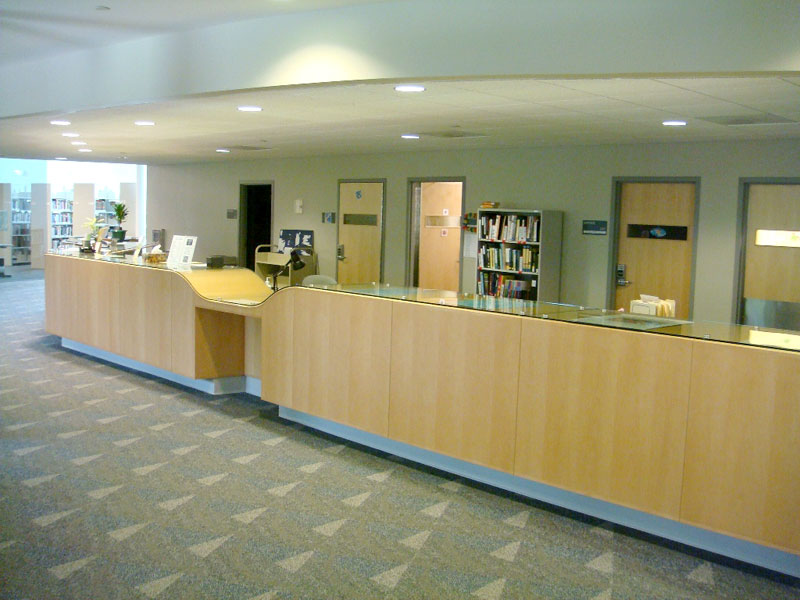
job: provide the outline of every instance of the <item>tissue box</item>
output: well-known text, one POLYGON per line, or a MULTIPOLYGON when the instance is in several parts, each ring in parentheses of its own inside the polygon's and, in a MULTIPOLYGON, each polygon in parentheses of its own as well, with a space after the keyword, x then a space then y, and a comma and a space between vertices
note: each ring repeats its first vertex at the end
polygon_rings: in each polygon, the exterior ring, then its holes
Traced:
POLYGON ((630 313, 635 314, 651 315, 656 316, 658 309, 658 302, 651 302, 639 300, 632 300, 630 304, 630 313))

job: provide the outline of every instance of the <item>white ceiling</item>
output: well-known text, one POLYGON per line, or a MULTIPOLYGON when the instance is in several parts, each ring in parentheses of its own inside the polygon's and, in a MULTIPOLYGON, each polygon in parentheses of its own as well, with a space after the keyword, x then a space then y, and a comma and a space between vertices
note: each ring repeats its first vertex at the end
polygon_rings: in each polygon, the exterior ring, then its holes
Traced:
POLYGON ((40 115, 0 120, 0 156, 51 159, 58 156, 76 160, 124 161, 147 164, 339 154, 556 145, 661 142, 729 141, 800 138, 800 77, 676 78, 672 79, 499 79, 423 82, 427 89, 422 94, 399 94, 391 83, 309 86, 241 92, 63 114, 40 115), (76 132, 93 152, 80 154, 63 132, 76 132), (789 121, 763 124, 725 124, 732 119, 789 121), (687 127, 665 128, 661 121, 674 118, 687 120, 687 127), (237 105, 261 105, 262 113, 239 113, 237 105), (50 125, 49 120, 61 117, 73 122, 67 128, 50 125), (155 127, 136 127, 134 120, 155 120, 155 127), (421 134, 419 140, 400 139, 405 132, 421 134), (217 153, 216 148, 231 148, 230 154, 217 153))
MULTIPOLYGON (((0 119, 0 156, 51 159, 58 156, 76 160, 122 161, 148 164, 355 153, 550 145, 800 138, 800 76, 757 77, 557 79, 551 80, 521 79, 441 80, 423 82, 428 90, 421 94, 398 94, 391 83, 368 83, 255 90, 77 112, 0 119), (80 153, 50 120, 61 117, 73 122, 68 131, 78 133, 92 153, 80 153), (740 125, 724 124, 734 118, 783 123, 740 125), (663 119, 682 118, 689 124, 681 128, 664 128, 663 119), (263 106, 261 113, 241 113, 235 108, 243 103, 263 106), (135 127, 133 121, 141 118, 157 122, 154 127, 135 127), (403 133, 420 133, 420 140, 401 140, 403 133), (216 148, 231 148, 230 154, 217 154, 216 148)), ((0 0, 0 63, 112 43, 126 39, 284 12, 319 10, 379 1, 375 0, 35 0, 0 0), (95 10, 98 5, 110 6, 111 10, 95 10)))
POLYGON ((131 39, 211 25, 285 13, 330 9, 345 6, 380 2, 389 0, 0 0, 0 66, 17 61, 116 43, 131 39), (97 10, 106 6, 110 10, 97 10))

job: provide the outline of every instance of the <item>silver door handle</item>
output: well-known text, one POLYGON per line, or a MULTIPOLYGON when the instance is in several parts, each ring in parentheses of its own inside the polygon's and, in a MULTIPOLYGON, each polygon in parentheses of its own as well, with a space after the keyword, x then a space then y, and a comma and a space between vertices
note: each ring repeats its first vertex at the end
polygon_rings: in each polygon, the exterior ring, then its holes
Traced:
POLYGON ((344 246, 345 245, 341 244, 337 246, 337 254, 336 256, 338 260, 343 261, 347 258, 346 257, 344 253, 344 246))
POLYGON ((622 287, 629 285, 634 282, 622 278, 618 278, 616 281, 616 285, 622 287))

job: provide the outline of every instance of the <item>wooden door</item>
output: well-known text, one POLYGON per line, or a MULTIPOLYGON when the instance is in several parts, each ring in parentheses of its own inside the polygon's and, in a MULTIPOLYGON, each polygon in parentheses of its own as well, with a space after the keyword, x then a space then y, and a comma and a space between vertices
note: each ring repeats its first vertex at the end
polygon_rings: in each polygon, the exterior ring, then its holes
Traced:
POLYGON ((384 182, 339 182, 339 214, 337 260, 337 279, 339 283, 346 284, 368 283, 381 281, 383 226, 384 182))
MULTIPOLYGON (((743 307, 748 313, 748 305, 773 305, 779 312, 785 312, 790 308, 777 303, 800 303, 800 247, 800 184, 752 184, 748 187, 747 206, 747 230, 743 298, 743 307)), ((750 318, 747 323, 770 326, 787 327, 788 323, 770 322, 759 322, 750 318)), ((760 310, 751 308, 749 312, 767 314, 775 310, 760 310)))
POLYGON ((800 280, 797 276, 800 271, 800 185, 765 185, 749 185, 747 204, 747 240, 744 285, 744 297, 783 302, 800 302, 800 280))
POLYGON ((690 312, 695 226, 695 183, 639 183, 627 182, 622 184, 619 196, 619 228, 614 283, 616 288, 613 308, 629 310, 631 300, 639 299, 641 293, 656 296, 662 299, 673 299, 676 303, 675 317, 688 320, 690 312), (617 269, 624 264, 624 273, 617 269))
POLYGON ((421 186, 418 281, 418 286, 422 288, 459 291, 460 275, 462 192, 462 182, 424 182, 421 186))

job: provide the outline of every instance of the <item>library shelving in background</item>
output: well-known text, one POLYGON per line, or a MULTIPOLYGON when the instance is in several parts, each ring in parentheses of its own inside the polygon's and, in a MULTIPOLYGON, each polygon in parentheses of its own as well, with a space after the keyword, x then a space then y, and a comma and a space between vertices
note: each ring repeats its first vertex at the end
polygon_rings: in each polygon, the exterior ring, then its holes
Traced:
POLYGON ((560 274, 563 213, 559 211, 503 208, 480 208, 478 214, 477 293, 482 295, 554 302, 560 302, 560 274))
POLYGON ((73 201, 65 197, 56 197, 51 199, 50 214, 50 224, 51 228, 50 235, 50 250, 56 250, 62 241, 73 236, 73 201))
POLYGON ((98 221, 108 225, 118 225, 115 216, 114 207, 117 203, 117 199, 103 198, 97 198, 95 201, 95 217, 98 221))
POLYGON ((11 194, 11 223, 12 227, 11 244, 11 265, 25 265, 30 264, 31 242, 31 200, 29 191, 22 191, 11 194))

